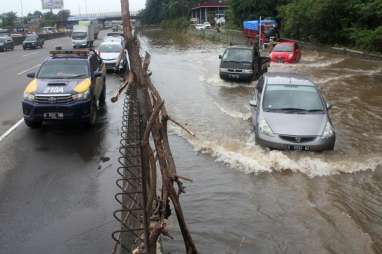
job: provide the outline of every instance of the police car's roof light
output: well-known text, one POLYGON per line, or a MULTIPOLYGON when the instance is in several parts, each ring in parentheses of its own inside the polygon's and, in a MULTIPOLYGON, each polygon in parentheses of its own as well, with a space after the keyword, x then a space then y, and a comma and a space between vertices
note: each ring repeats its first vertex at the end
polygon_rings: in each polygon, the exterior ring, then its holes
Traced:
POLYGON ((89 50, 59 50, 55 49, 57 50, 50 51, 49 54, 54 57, 62 56, 63 57, 73 56, 76 57, 88 57, 89 55, 89 50))

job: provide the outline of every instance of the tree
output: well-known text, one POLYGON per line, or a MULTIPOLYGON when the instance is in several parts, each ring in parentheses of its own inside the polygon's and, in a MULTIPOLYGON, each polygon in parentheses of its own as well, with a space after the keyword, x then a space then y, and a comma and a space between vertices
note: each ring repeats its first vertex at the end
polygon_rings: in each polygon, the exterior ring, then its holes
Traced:
POLYGON ((3 21, 3 22, 2 26, 6 28, 14 28, 16 24, 17 16, 15 12, 8 12, 3 14, 2 13, 1 17, 3 21))
POLYGON ((68 19, 70 16, 70 10, 62 10, 57 13, 57 26, 60 27, 65 27, 66 22, 67 24, 68 19))
POLYGON ((56 15, 52 12, 45 12, 42 17, 42 21, 40 25, 43 27, 52 27, 56 25, 58 20, 56 15))

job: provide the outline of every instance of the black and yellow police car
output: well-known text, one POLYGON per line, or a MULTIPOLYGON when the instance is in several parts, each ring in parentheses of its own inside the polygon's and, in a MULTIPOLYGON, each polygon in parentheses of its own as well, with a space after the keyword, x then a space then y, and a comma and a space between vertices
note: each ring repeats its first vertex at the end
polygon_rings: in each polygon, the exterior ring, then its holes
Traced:
POLYGON ((33 78, 24 91, 24 99, 22 103, 25 124, 32 128, 37 128, 41 127, 43 122, 55 121, 60 122, 72 121, 82 123, 88 126, 93 126, 96 122, 98 109, 104 105, 106 100, 106 68, 98 54, 92 50, 63 50, 59 48, 50 52, 50 56, 43 62, 36 73, 30 73, 26 75, 30 78, 33 78))

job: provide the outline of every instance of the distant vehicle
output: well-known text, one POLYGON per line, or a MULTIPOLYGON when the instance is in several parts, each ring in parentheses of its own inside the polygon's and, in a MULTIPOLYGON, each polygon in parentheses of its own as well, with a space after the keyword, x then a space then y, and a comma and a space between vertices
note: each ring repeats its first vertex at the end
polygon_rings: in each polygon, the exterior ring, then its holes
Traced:
POLYGON ((112 31, 115 32, 122 31, 123 29, 122 25, 122 21, 118 20, 114 21, 112 21, 112 31))
POLYGON ((211 25, 210 22, 204 22, 203 24, 206 29, 211 29, 211 25))
POLYGON ((33 34, 29 35, 28 34, 23 42, 23 48, 24 50, 29 49, 43 48, 44 42, 44 40, 37 35, 33 34))
POLYGON ((226 21, 225 17, 216 17, 215 20, 216 25, 222 26, 225 25, 226 21))
POLYGON ((78 26, 89 27, 91 27, 90 28, 94 34, 94 39, 97 39, 98 37, 98 35, 101 29, 101 27, 96 20, 83 20, 78 22, 78 26))
POLYGON ((205 30, 206 30, 205 26, 202 24, 195 24, 194 26, 196 30, 200 31, 205 30))
POLYGON ((109 29, 112 28, 112 21, 105 21, 104 23, 104 27, 105 29, 109 29))
POLYGON ((12 38, 8 36, 7 37, 3 36, 5 37, 0 37, 0 52, 3 52, 7 50, 13 50, 14 48, 14 44, 12 38))
POLYGON ((105 42, 104 42, 98 47, 97 52, 100 56, 105 64, 106 68, 106 70, 111 71, 123 71, 128 70, 129 67, 127 55, 126 51, 121 43, 122 42, 114 41, 107 41, 105 42), (117 67, 118 61, 119 65, 117 67), (119 62, 120 57, 121 59, 119 62))
POLYGON ((272 62, 283 63, 296 63, 300 61, 301 57, 301 50, 297 42, 292 41, 288 41, 286 42, 281 42, 275 45, 270 54, 270 55, 272 62))
POLYGON ((72 38, 72 42, 73 48, 90 47, 92 47, 95 39, 95 25, 92 23, 83 23, 80 25, 76 25, 73 27, 72 38))
POLYGON ((24 99, 22 104, 25 124, 31 128, 40 128, 43 122, 60 122, 73 121, 85 124, 90 127, 96 123, 98 109, 106 103, 106 70, 101 58, 93 50, 56 50, 50 52, 50 57, 42 63, 37 73, 30 73, 26 75, 33 79, 26 88, 24 92, 24 99))
POLYGON ((57 33, 57 29, 54 27, 43 27, 41 30, 42 33, 47 34, 57 33))
POLYGON ((279 36, 278 33, 278 24, 276 20, 272 19, 265 19, 261 20, 252 20, 244 21, 243 24, 243 29, 244 35, 249 41, 257 43, 260 37, 260 43, 263 44, 269 42, 270 37, 272 36, 277 38, 279 36), (269 30, 274 30, 274 32, 270 32, 269 30))
POLYGON ((201 24, 196 24, 194 25, 195 29, 200 31, 202 30, 206 30, 211 28, 211 24, 209 22, 205 22, 201 24))
POLYGON ((112 33, 107 33, 107 34, 104 38, 103 42, 119 42, 122 46, 123 47, 125 46, 124 42, 124 38, 122 33, 116 32, 110 32, 112 33))
POLYGON ((108 37, 111 37, 124 38, 124 34, 120 32, 110 32, 106 33, 107 38, 108 37))
POLYGON ((190 21, 192 24, 197 24, 198 20, 197 18, 191 18, 190 21))
POLYGON ((1 29, 0 27, 0 37, 3 37, 10 36, 9 30, 7 29, 1 29))
POLYGON ((262 75, 262 74, 267 72, 270 64, 270 59, 267 57, 262 57, 259 51, 256 47, 240 46, 231 46, 225 50, 224 54, 219 56, 221 60, 220 67, 220 77, 225 80, 229 79, 244 80, 249 80, 256 79, 262 75))
POLYGON ((326 103, 315 84, 305 77, 297 74, 279 73, 268 73, 259 79, 256 89, 256 95, 250 103, 253 115, 252 119, 255 131, 255 135, 256 143, 275 149, 287 150, 312 151, 333 150, 335 143, 335 131, 329 116, 329 112, 331 105, 326 103))

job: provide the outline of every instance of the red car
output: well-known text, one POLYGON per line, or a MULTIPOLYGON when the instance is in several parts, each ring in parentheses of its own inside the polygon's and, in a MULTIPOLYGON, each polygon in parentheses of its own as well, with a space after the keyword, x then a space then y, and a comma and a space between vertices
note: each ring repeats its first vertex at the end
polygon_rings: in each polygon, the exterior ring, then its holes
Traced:
POLYGON ((285 63, 294 63, 299 62, 299 61, 301 57, 301 50, 297 42, 291 41, 287 41, 289 42, 281 42, 276 45, 272 50, 270 54, 271 60, 272 62, 285 63))

